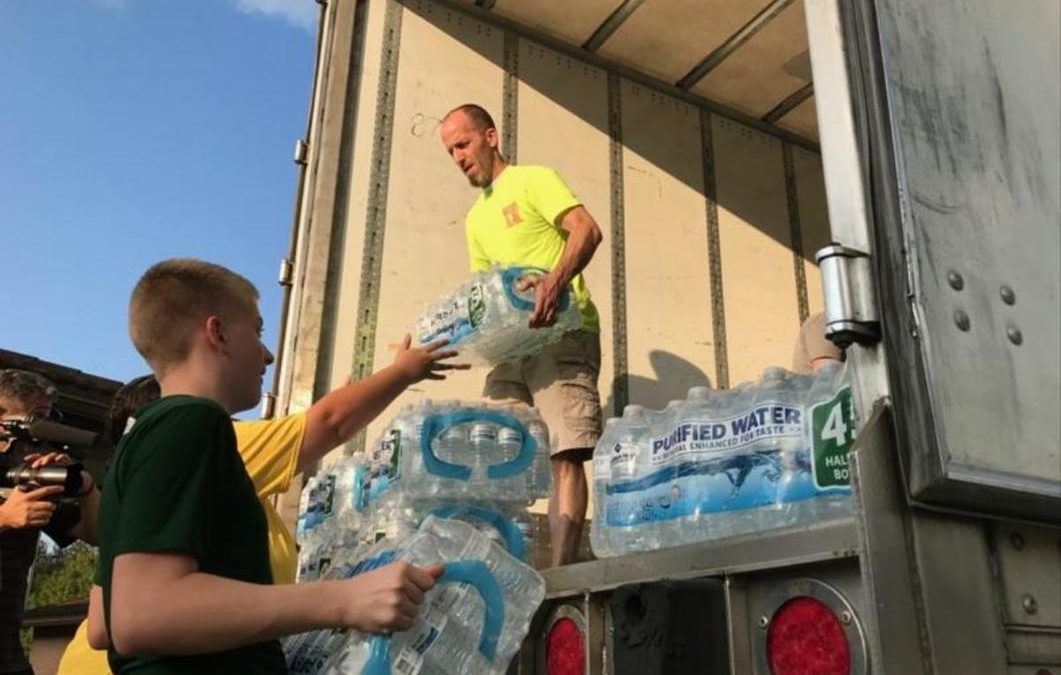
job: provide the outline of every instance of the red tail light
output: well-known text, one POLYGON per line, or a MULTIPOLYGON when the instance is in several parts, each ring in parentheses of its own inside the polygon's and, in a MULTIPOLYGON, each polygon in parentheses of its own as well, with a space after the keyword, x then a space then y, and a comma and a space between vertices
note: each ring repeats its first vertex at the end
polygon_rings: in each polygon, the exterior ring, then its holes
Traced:
POLYGON ((803 596, 790 599, 778 608, 771 620, 767 636, 767 660, 772 675, 851 675, 851 650, 841 621, 826 604, 815 598, 803 596))
POLYGON ((548 675, 585 675, 586 649, 584 638, 581 630, 576 622, 570 618, 560 618, 553 623, 546 638, 546 669, 548 675))

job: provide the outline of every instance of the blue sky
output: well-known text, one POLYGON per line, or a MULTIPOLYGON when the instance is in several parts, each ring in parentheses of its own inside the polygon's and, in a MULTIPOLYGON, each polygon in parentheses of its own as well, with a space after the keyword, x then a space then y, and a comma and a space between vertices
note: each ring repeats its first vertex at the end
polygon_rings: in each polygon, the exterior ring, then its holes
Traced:
POLYGON ((192 256, 224 264, 247 276, 260 288, 267 344, 275 347, 281 292, 276 280, 280 260, 287 252, 297 173, 291 159, 294 141, 303 135, 313 72, 317 4, 312 0, 67 0, 59 3, 33 0, 0 0, 0 246, 3 274, 2 347, 121 381, 147 371, 127 338, 125 317, 128 295, 138 276, 153 262, 172 256, 192 256))

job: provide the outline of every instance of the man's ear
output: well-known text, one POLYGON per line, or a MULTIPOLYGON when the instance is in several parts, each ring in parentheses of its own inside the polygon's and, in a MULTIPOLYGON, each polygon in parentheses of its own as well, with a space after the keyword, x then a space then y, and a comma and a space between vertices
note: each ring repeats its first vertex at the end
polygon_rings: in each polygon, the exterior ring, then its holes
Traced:
POLYGON ((498 133, 496 128, 488 128, 485 132, 485 136, 487 140, 488 144, 491 149, 497 150, 499 146, 499 138, 498 133))
POLYGON ((205 325, 206 331, 205 331, 208 342, 211 346, 220 351, 224 351, 226 339, 220 318, 215 315, 211 315, 206 318, 205 325))

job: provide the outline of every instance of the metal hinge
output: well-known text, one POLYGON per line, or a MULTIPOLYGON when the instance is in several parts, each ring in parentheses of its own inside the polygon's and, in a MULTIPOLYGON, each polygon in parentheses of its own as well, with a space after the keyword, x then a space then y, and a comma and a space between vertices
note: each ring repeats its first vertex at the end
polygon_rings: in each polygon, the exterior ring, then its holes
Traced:
POLYGON ((280 285, 285 287, 293 285, 294 266, 292 261, 284 257, 280 262, 279 276, 278 280, 280 285))
POLYGON ((877 308, 870 256, 865 252, 837 244, 833 244, 818 251, 816 257, 820 270, 825 299, 826 337, 843 349, 854 343, 865 345, 878 343, 881 339, 881 328, 877 308))
POLYGON ((295 163, 299 165, 305 166, 307 162, 308 150, 308 145, 305 140, 300 138, 295 142, 294 154, 293 158, 295 163))

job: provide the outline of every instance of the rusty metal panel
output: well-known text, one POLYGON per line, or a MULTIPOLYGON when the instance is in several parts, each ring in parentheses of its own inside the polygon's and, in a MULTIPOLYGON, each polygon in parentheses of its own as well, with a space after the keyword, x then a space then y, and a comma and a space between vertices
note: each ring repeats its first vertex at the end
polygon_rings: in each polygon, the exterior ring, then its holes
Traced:
POLYGON ((766 0, 652 0, 641 7, 622 25, 600 49, 600 54, 674 84, 685 75, 703 58, 721 44, 754 16, 766 4, 766 0))
POLYGON ((817 141, 819 136, 815 98, 812 96, 785 115, 777 120, 776 125, 807 138, 817 141))
POLYGON ((494 12, 538 29, 571 43, 580 45, 587 40, 597 27, 606 20, 611 13, 622 4, 622 0, 578 0, 578 2, 557 2, 553 0, 498 0, 493 8, 494 12))
POLYGON ((781 143, 776 139, 716 117, 713 129, 726 321, 727 344, 731 384, 757 379, 764 366, 789 364, 799 325, 798 296, 795 281, 781 143))
POLYGON ((823 301, 820 274, 815 258, 815 252, 829 244, 830 236, 828 211, 825 195, 823 169, 820 155, 808 152, 800 148, 791 148, 797 193, 803 257, 810 313, 823 311, 823 301))
POLYGON ((761 117, 789 95, 812 80, 803 4, 802 0, 798 0, 782 12, 746 43, 692 88, 693 92, 756 117, 761 117))
POLYGON ((663 407, 669 399, 683 398, 688 388, 703 383, 715 372, 705 207, 700 144, 699 111, 691 105, 624 81, 622 87, 623 182, 624 186, 627 289, 627 335, 630 376, 630 401, 653 407, 663 407))
MULTIPOLYGON (((477 102, 492 112, 498 123, 502 118, 502 59, 504 35, 499 29, 429 2, 413 0, 404 11, 394 104, 390 160, 386 175, 389 185, 385 236, 379 282, 379 300, 376 324, 375 359, 377 369, 392 361, 390 346, 411 329, 424 306, 469 277, 469 266, 464 230, 464 215, 478 194, 449 159, 438 136, 438 127, 444 114, 461 103, 477 102)), ((465 373, 456 373, 444 382, 426 382, 410 388, 369 426, 368 437, 373 438, 384 423, 393 417, 398 407, 422 397, 478 399, 486 370, 478 369, 465 373)))
MULTIPOLYGON (((601 227, 605 239, 584 274, 601 318, 602 366, 599 383, 602 399, 607 399, 614 373, 611 356, 613 341, 611 284, 612 286, 610 200, 607 72, 526 40, 520 40, 519 59, 518 132, 521 164, 534 164, 550 166, 559 172, 601 227)), ((610 400, 604 400, 606 416, 611 414, 610 400)))

